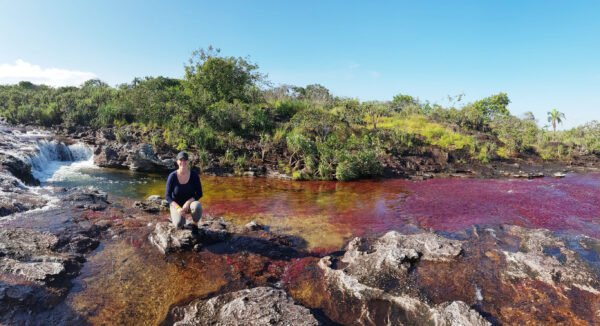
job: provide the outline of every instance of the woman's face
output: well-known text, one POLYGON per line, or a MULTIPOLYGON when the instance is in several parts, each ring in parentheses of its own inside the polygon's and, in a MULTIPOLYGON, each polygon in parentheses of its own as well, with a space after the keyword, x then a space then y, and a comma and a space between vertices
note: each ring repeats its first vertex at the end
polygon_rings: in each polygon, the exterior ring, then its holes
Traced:
POLYGON ((177 160, 177 163, 180 168, 187 168, 188 166, 188 160, 184 159, 181 159, 177 160))

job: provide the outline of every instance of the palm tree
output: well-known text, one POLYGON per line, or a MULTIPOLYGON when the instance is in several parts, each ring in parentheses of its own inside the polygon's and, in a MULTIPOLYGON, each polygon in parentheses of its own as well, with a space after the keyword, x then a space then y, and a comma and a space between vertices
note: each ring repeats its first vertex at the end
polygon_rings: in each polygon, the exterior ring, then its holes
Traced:
POLYGON ((555 108, 553 108, 552 111, 548 112, 548 122, 552 123, 554 134, 556 134, 556 125, 562 123, 565 118, 565 117, 564 113, 560 112, 555 108))

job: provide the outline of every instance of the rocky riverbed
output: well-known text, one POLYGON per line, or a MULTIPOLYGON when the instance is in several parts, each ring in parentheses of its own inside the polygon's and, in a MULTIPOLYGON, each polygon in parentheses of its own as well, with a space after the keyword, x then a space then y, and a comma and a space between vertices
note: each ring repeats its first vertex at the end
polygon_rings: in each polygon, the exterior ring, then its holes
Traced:
MULTIPOLYGON (((38 142, 52 141, 52 135, 5 127, 1 130, 0 155, 1 214, 0 225, 0 324, 165 324, 188 325, 334 325, 338 324, 385 325, 413 324, 451 325, 539 324, 600 324, 600 240, 585 235, 512 225, 475 225, 458 231, 444 232, 411 227, 348 239, 341 248, 312 248, 301 235, 292 235, 255 222, 237 225, 221 217, 207 215, 198 228, 176 229, 168 222, 164 204, 158 195, 141 201, 112 197, 93 188, 39 188, 32 168, 39 153, 38 142)), ((169 168, 169 159, 130 144, 126 166, 139 159, 145 162, 132 164, 139 169, 169 168)), ((65 139, 55 154, 66 160, 73 140, 65 139)))

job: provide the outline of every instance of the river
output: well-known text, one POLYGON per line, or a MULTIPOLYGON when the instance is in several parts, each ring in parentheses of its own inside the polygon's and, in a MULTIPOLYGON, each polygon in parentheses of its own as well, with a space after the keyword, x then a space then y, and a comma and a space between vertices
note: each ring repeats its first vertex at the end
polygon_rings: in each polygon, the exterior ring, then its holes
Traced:
MULTIPOLYGON (((517 179, 490 180, 486 179, 435 179, 417 182, 396 179, 370 180, 347 182, 311 181, 300 182, 262 178, 224 177, 202 176, 204 195, 202 201, 205 213, 215 216, 222 216, 237 223, 256 220, 277 230, 304 237, 311 247, 335 249, 350 237, 368 235, 390 230, 409 231, 414 228, 453 232, 467 228, 474 224, 482 225, 511 224, 531 228, 545 228, 554 231, 586 235, 600 239, 600 173, 570 174, 561 179, 547 178, 529 180, 517 179)), ((164 195, 166 176, 95 167, 89 158, 83 161, 62 165, 44 181, 44 185, 72 187, 93 185, 117 197, 140 200, 150 195, 164 195)))
MULTIPOLYGON (((572 173, 561 179, 547 178, 529 180, 517 179, 434 179, 417 182, 396 179, 368 180, 349 182, 294 181, 260 178, 202 176, 204 195, 202 202, 206 216, 220 216, 236 225, 256 220, 277 233, 295 236, 306 242, 306 251, 321 255, 341 250, 351 237, 377 235, 393 229, 408 234, 428 229, 451 238, 466 238, 481 231, 500 232, 499 225, 515 225, 530 229, 544 228, 565 239, 568 249, 574 251, 600 276, 599 247, 580 245, 587 242, 581 235, 600 240, 600 173, 576 174, 572 173)), ((88 258, 62 307, 87 322, 94 324, 156 324, 162 322, 172 305, 184 304, 193 299, 261 285, 281 286, 304 304, 321 308, 320 290, 314 278, 302 283, 303 275, 317 259, 313 255, 304 259, 282 260, 240 251, 226 253, 210 250, 183 253, 165 258, 146 240, 154 222, 167 220, 167 212, 146 219, 120 218, 128 225, 128 231, 105 240, 88 258)), ((462 300, 480 306, 479 310, 505 321, 512 316, 510 312, 538 311, 532 317, 522 314, 519 320, 539 321, 551 315, 558 299, 540 302, 527 297, 518 305, 515 295, 537 291, 538 295, 553 297, 557 287, 549 287, 537 281, 503 281, 496 276, 505 265, 494 247, 519 248, 513 235, 499 235, 499 240, 486 243, 475 242, 465 246, 466 254, 460 263, 446 265, 426 264, 417 270, 417 284, 432 301, 462 300)), ((95 167, 88 149, 74 145, 71 160, 57 160, 51 155, 34 165, 34 173, 42 182, 41 188, 84 186, 93 186, 107 192, 110 200, 120 206, 152 195, 163 195, 166 176, 95 167)), ((560 298, 569 297, 570 301, 560 302, 565 316, 574 316, 570 311, 579 311, 587 321, 595 320, 594 310, 576 310, 598 297, 592 292, 568 290, 572 292, 558 292, 560 298)), ((546 252, 560 256, 562 249, 548 247, 546 252)))

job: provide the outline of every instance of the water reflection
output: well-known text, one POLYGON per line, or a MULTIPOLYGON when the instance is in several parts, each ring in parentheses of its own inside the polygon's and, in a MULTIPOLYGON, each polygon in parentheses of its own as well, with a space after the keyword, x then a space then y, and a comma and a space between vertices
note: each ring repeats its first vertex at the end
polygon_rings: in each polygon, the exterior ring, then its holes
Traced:
MULTIPOLYGON (((202 176, 205 197, 202 201, 207 214, 224 217, 237 223, 243 223, 255 219, 273 227, 306 238, 310 247, 339 247, 349 236, 358 236, 387 231, 391 229, 401 230, 415 226, 443 231, 454 231, 464 229, 474 224, 488 225, 505 223, 531 227, 547 228, 554 231, 566 231, 600 238, 600 174, 581 175, 570 175, 563 179, 547 178, 532 180, 435 179, 422 182, 413 182, 405 180, 369 180, 353 182, 297 182, 260 178, 216 177, 202 176)), ((149 195, 164 195, 166 175, 134 173, 129 171, 94 168, 79 171, 94 178, 92 184, 116 196, 139 200, 149 195)), ((59 185, 71 186, 83 184, 80 180, 67 178, 55 183, 59 185)))

